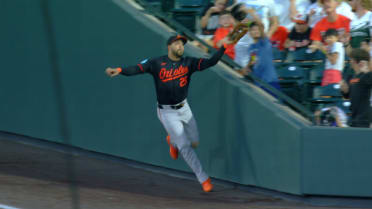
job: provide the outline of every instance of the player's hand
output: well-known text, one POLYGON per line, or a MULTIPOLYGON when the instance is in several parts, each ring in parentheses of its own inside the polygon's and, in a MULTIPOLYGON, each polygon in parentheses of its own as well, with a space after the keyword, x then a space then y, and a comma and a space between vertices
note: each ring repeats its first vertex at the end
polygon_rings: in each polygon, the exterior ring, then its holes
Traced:
POLYGON ((120 74, 120 72, 117 68, 113 68, 107 67, 109 68, 106 68, 105 72, 108 76, 112 77, 116 76, 120 74))

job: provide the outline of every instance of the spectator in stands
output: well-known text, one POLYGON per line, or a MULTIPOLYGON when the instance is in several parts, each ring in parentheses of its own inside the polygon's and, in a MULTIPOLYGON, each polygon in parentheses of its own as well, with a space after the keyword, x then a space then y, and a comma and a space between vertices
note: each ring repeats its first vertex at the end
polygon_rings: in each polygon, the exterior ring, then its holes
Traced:
POLYGON ((352 47, 353 48, 359 48, 363 45, 364 48, 368 48, 371 39, 372 31, 372 12, 368 10, 372 9, 372 4, 371 0, 350 0, 349 3, 355 13, 355 18, 351 20, 350 27, 350 34, 351 38, 350 43, 350 47, 348 47, 348 51, 350 52, 352 47))
POLYGON ((281 51, 282 51, 286 48, 284 46, 289 34, 287 28, 283 26, 279 26, 276 31, 271 37, 270 40, 272 44, 272 46, 277 48, 281 51))
POLYGON ((318 22, 323 18, 325 17, 325 14, 323 10, 322 5, 320 1, 321 0, 311 0, 312 4, 309 6, 305 12, 305 15, 307 15, 309 19, 309 26, 313 28, 316 24, 318 22))
POLYGON ((229 0, 215 0, 214 3, 210 3, 204 10, 202 13, 202 17, 200 21, 200 23, 202 30, 202 35, 211 35, 212 37, 219 25, 219 16, 222 11, 226 8, 228 1, 229 0))
MULTIPOLYGON (((238 17, 233 14, 240 14, 241 16, 236 20, 246 22, 257 21, 255 17, 251 15, 250 11, 254 10, 257 15, 263 24, 266 33, 269 40, 276 30, 279 25, 278 22, 278 17, 276 13, 274 0, 259 0, 261 1, 253 0, 235 0, 235 4, 231 11, 236 19, 238 17), (242 16, 244 17, 241 19, 239 18, 242 16)), ((236 44, 235 49, 236 56, 235 57, 235 62, 242 66, 246 66, 249 61, 249 56, 247 53, 249 46, 253 43, 253 39, 247 34, 236 44)))
POLYGON ((370 102, 372 83, 372 71, 369 66, 370 56, 368 52, 362 49, 353 49, 350 55, 350 62, 352 67, 355 73, 354 77, 348 81, 341 81, 341 90, 343 94, 346 98, 350 98, 352 115, 351 116, 351 127, 370 127, 371 118, 371 106, 370 102))
MULTIPOLYGON (((309 16, 309 24, 312 28, 322 19, 327 16, 326 12, 323 9, 322 0, 311 0, 312 4, 308 7, 305 13, 305 14, 309 16)), ((337 1, 336 12, 338 14, 340 14, 350 19, 351 21, 354 17, 354 14, 350 5, 347 3, 341 0, 335 0, 337 1)))
POLYGON ((220 27, 218 27, 214 35, 213 39, 213 43, 214 43, 213 47, 217 49, 224 45, 226 49, 225 52, 230 58, 234 59, 235 55, 234 45, 232 44, 228 44, 229 40, 228 36, 230 32, 234 29, 234 19, 231 15, 231 13, 225 10, 226 11, 221 12, 220 16, 219 17, 219 23, 220 27))
POLYGON ((268 38, 265 36, 263 23, 258 22, 252 22, 249 27, 249 33, 252 38, 254 42, 249 48, 250 62, 243 68, 242 73, 247 74, 251 73, 258 78, 274 87, 275 88, 280 89, 278 81, 278 77, 273 63, 272 46, 268 38))
MULTIPOLYGON (((367 41, 363 41, 361 42, 361 46, 360 48, 365 50, 370 53, 370 56, 372 60, 372 42, 370 40, 369 44, 367 41)), ((370 63, 370 67, 372 70, 372 61, 370 63)), ((372 101, 372 96, 371 99, 372 101)))
POLYGON ((311 32, 311 28, 309 27, 307 15, 299 14, 297 16, 293 18, 293 22, 295 22, 295 26, 291 31, 288 36, 288 38, 285 44, 285 48, 286 48, 290 51, 294 51, 300 49, 302 49, 308 47, 311 43, 310 36, 311 32))
POLYGON ((275 32, 270 39, 273 45, 273 47, 277 47, 281 51, 285 49, 285 43, 288 38, 289 31, 291 31, 295 25, 293 21, 293 19, 297 16, 302 16, 305 12, 306 8, 310 5, 310 1, 308 0, 275 0, 275 4, 276 12, 278 15, 279 22, 279 26, 275 32))
POLYGON ((342 43, 338 41, 338 33, 336 29, 328 29, 325 34, 325 40, 328 46, 321 50, 326 53, 326 61, 325 70, 323 74, 323 77, 321 85, 324 86, 331 84, 338 83, 340 83, 342 79, 342 73, 344 66, 345 54, 345 50, 342 43))
POLYGON ((275 2, 276 13, 278 14, 279 25, 284 27, 288 30, 286 31, 291 31, 293 28, 295 24, 292 20, 293 18, 300 14, 304 15, 307 9, 310 5, 311 4, 310 0, 274 0, 275 2))
POLYGON ((316 124, 321 126, 325 126, 344 127, 348 127, 347 122, 348 118, 344 111, 336 106, 331 106, 329 107, 322 108, 319 110, 315 111, 314 115, 315 117, 316 124))
POLYGON ((312 44, 308 47, 314 51, 318 49, 321 49, 324 42, 323 36, 327 30, 331 28, 337 30, 339 35, 339 41, 345 44, 348 40, 350 29, 350 19, 342 15, 336 13, 336 9, 339 3, 337 0, 320 0, 323 5, 323 9, 327 16, 319 21, 312 30, 310 38, 312 40, 312 44))

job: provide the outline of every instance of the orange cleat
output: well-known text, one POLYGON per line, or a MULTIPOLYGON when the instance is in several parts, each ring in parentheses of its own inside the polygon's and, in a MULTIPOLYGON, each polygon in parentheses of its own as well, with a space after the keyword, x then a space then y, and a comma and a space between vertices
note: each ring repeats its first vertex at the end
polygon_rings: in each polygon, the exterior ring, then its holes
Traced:
POLYGON ((178 149, 171 144, 170 142, 170 138, 169 134, 166 138, 168 144, 170 148, 169 152, 171 157, 175 160, 178 158, 178 149))
POLYGON ((211 180, 209 177, 207 180, 202 183, 202 187, 204 192, 208 192, 212 191, 213 187, 212 182, 211 184, 211 180))

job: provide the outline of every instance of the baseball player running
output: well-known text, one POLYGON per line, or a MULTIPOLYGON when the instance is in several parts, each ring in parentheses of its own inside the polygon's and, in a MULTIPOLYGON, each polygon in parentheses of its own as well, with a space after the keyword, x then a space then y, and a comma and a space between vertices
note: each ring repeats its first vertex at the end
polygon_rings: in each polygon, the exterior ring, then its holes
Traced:
POLYGON ((210 178, 203 169, 199 160, 193 148, 197 147, 199 143, 199 135, 196 123, 186 98, 188 93, 189 84, 191 80, 191 75, 195 72, 204 70, 216 64, 220 59, 224 53, 226 47, 222 46, 210 59, 187 57, 183 57, 184 51, 184 46, 187 41, 186 37, 179 35, 169 37, 167 42, 168 48, 168 54, 164 56, 144 60, 135 66, 119 68, 106 68, 106 74, 111 77, 121 74, 126 76, 130 76, 140 74, 147 73, 151 74, 154 78, 157 96, 157 111, 158 117, 168 134, 166 140, 170 148, 170 155, 173 159, 177 159, 179 152, 191 169, 192 169, 205 192, 210 192, 213 188, 210 178))

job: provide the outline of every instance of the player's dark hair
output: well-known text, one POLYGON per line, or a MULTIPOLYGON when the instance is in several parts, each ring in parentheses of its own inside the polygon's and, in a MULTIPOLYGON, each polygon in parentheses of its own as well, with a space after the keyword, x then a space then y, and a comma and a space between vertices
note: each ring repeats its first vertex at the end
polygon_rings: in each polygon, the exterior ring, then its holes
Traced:
POLYGON ((334 36, 338 37, 338 31, 336 29, 332 28, 330 29, 328 29, 325 33, 324 37, 334 36))
POLYGON ((370 55, 369 52, 366 51, 366 50, 358 48, 354 49, 353 49, 350 55, 350 58, 354 60, 358 63, 362 61, 368 61, 369 63, 370 59, 370 55))
POLYGON ((241 3, 239 3, 232 7, 231 12, 231 13, 234 18, 235 19, 240 22, 241 21, 245 19, 247 15, 244 11, 241 11, 241 7, 244 5, 241 3))

